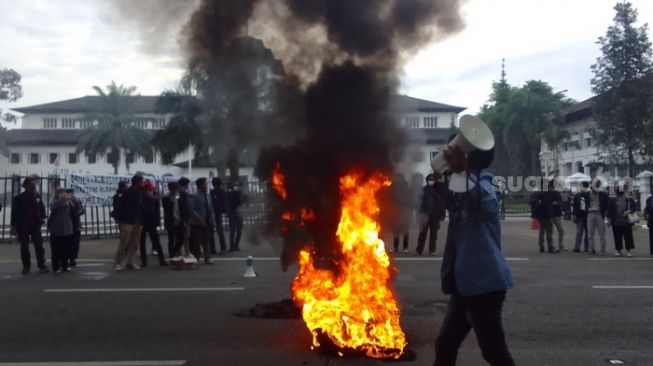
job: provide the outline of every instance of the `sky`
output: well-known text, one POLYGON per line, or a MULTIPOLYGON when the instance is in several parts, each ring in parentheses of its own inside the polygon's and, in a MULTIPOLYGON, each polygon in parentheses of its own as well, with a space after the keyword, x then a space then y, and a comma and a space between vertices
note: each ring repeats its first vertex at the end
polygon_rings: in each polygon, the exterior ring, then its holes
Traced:
MULTIPOLYGON (((403 67, 401 94, 469 108, 464 113, 476 113, 487 100, 491 90, 491 83, 499 79, 503 57, 509 84, 519 86, 531 79, 547 81, 556 91, 566 91, 567 96, 580 101, 592 96, 590 82, 592 76, 590 68, 600 54, 596 41, 613 21, 615 0, 467 0, 461 8, 466 27, 458 33, 425 46, 403 67)), ((142 95, 156 95, 166 88, 174 88, 183 72, 183 62, 176 36, 185 18, 160 31, 161 45, 146 48, 132 26, 119 19, 107 4, 110 0, 0 0, 0 68, 13 68, 21 74, 24 97, 14 103, 0 102, 0 108, 27 106, 95 94, 92 85, 104 86, 114 80, 119 84, 134 85, 142 95)), ((653 0, 631 0, 639 12, 639 24, 653 23, 653 0)))

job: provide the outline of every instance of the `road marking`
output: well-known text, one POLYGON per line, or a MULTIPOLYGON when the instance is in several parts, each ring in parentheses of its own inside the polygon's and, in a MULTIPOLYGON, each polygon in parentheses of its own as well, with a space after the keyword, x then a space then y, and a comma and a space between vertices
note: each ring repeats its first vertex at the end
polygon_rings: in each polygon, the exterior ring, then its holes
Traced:
MULTIPOLYGON (((421 257, 415 256, 417 257, 394 257, 392 258, 396 261, 441 261, 444 259, 441 257, 421 257)), ((529 261, 530 259, 531 258, 511 257, 507 257, 506 260, 511 261, 529 261)))
POLYGON ((72 366, 179 366, 187 364, 185 360, 153 361, 149 361, 93 361, 71 362, 0 362, 0 366, 72 366))
POLYGON ((653 289, 653 285, 598 285, 596 286, 592 286, 592 288, 597 289, 653 289))
POLYGON ((205 288, 94 288, 81 288, 59 289, 47 289, 43 292, 50 293, 96 293, 100 292, 104 293, 115 292, 204 292, 227 291, 241 291, 246 289, 243 287, 209 287, 205 288))
POLYGON ((594 261, 648 261, 653 260, 653 257, 603 257, 601 258, 586 258, 587 260, 594 261))

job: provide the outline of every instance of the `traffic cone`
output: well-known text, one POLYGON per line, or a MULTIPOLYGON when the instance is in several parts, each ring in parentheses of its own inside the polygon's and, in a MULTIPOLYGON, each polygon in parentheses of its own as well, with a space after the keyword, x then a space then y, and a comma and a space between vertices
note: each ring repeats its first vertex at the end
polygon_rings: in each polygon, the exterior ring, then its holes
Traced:
POLYGON ((254 260, 252 256, 251 255, 246 258, 246 270, 243 276, 248 278, 257 277, 257 275, 254 269, 254 260))
POLYGON ((539 221, 536 219, 532 219, 531 225, 531 229, 534 230, 539 230, 540 226, 539 221))

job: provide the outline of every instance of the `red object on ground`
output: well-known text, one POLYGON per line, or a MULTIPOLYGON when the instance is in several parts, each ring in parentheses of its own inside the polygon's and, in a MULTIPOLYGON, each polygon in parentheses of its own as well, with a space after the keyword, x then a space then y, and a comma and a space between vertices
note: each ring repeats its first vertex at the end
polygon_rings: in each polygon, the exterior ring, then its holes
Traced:
POLYGON ((532 219, 531 225, 531 229, 534 230, 539 230, 540 226, 540 224, 538 220, 536 219, 532 219))

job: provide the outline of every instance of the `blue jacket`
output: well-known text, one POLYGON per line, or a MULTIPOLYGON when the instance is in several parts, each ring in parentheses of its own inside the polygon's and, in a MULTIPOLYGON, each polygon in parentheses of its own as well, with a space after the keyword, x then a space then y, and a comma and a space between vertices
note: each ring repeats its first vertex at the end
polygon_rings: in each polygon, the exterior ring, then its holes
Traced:
MULTIPOLYGON (((450 208, 451 216, 441 271, 442 289, 445 294, 457 293, 463 296, 471 296, 510 289, 513 285, 511 271, 501 250, 500 209, 497 195, 492 185, 492 175, 482 171, 480 185, 473 188, 468 192, 455 194, 450 198, 450 208)), ((469 179, 474 182, 478 181, 475 175, 470 175, 469 179)))
POLYGON ((203 226, 207 225, 212 226, 214 223, 214 215, 213 204, 209 193, 203 193, 198 191, 197 193, 188 195, 188 200, 191 213, 190 224, 194 226, 203 226))

